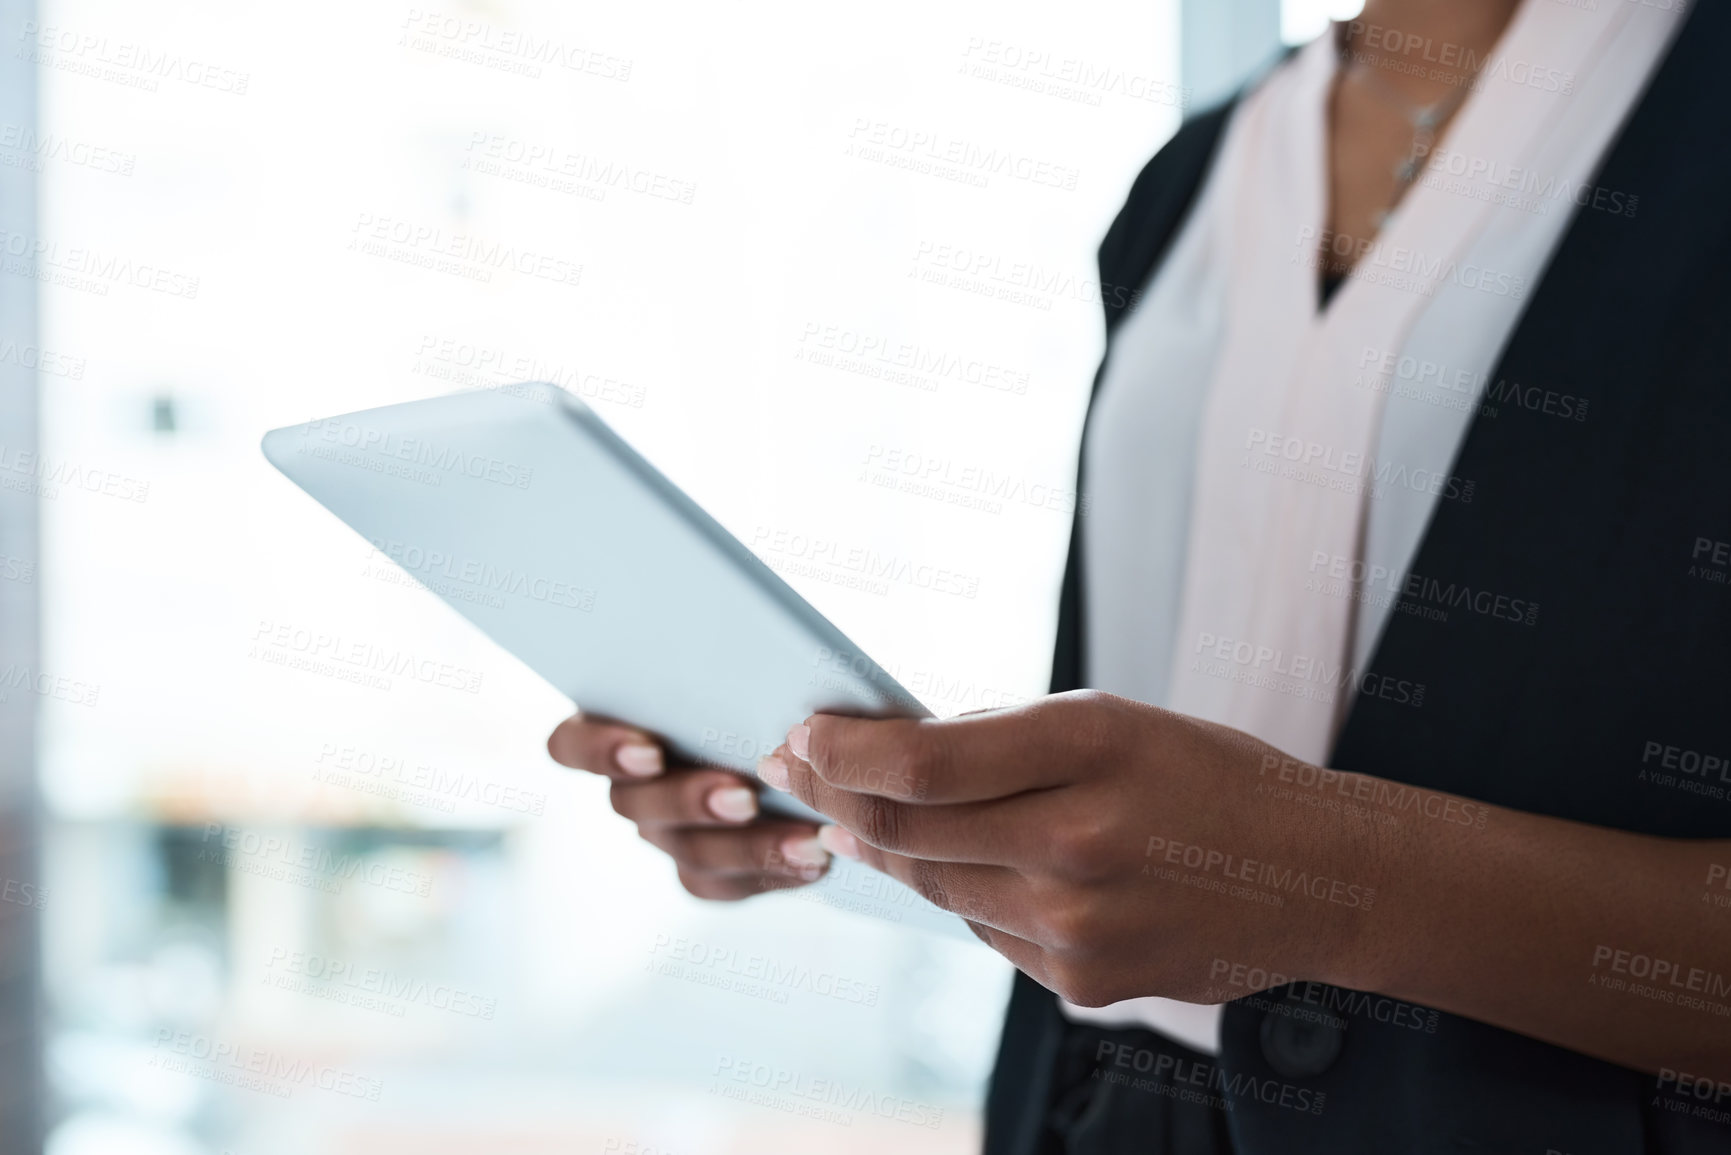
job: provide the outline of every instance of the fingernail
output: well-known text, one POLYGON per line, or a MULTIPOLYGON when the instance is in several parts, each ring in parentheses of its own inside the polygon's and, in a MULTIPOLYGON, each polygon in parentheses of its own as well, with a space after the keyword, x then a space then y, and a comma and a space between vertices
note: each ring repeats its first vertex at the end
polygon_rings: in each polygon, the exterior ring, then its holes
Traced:
POLYGON ((657 746, 638 743, 633 743, 620 746, 615 753, 616 762, 625 773, 639 777, 647 777, 660 774, 664 768, 662 752, 657 746))
POLYGON ((759 759, 757 766, 758 775, 764 782, 773 787, 784 791, 789 788, 790 780, 789 769, 784 761, 775 755, 766 755, 759 759))
POLYGON ((755 793, 750 788, 729 786, 713 790, 706 797, 707 808, 716 817, 725 821, 744 822, 751 820, 758 813, 755 793))
POLYGON ((800 723, 791 727, 787 735, 787 742, 789 747, 794 755, 804 761, 809 761, 809 744, 810 730, 807 725, 800 723))
POLYGON ((834 825, 824 825, 818 832, 817 841, 822 847, 836 855, 859 861, 861 855, 860 845, 856 837, 844 828, 834 825))
POLYGON ((816 869, 826 866, 830 860, 829 856, 820 844, 820 838, 806 836, 786 839, 781 846, 781 854, 787 864, 796 868, 816 869))

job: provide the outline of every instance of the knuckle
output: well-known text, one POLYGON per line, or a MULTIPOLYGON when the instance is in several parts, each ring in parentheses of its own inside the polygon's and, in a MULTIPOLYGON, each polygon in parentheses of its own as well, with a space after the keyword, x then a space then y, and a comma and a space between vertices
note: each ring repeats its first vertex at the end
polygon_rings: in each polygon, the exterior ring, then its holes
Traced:
POLYGON ((820 720, 808 728, 806 761, 813 771, 827 780, 832 768, 839 760, 836 750, 838 742, 834 726, 826 720, 820 720))
POLYGON ((1062 716, 1071 741, 1075 746, 1092 753, 1105 753, 1119 748, 1123 734, 1123 728, 1130 715, 1126 709, 1132 704, 1120 697, 1094 688, 1072 692, 1047 701, 1052 710, 1062 716))
POLYGON ((809 806, 818 809, 819 781, 816 775, 801 768, 796 759, 787 759, 789 774, 789 791, 795 798, 809 806))
POLYGON ((943 910, 955 912, 962 905, 958 896, 950 892, 944 884, 943 872, 937 864, 922 859, 913 859, 910 871, 910 888, 922 898, 943 910))
POLYGON ((950 732, 938 727, 921 727, 913 731, 913 739, 903 748, 895 788, 900 795, 911 800, 920 800, 928 796, 932 782, 944 780, 955 761, 954 740, 950 732))
POLYGON ((879 797, 867 795, 858 798, 857 834, 871 845, 880 849, 895 852, 901 846, 902 816, 898 804, 879 797))
POLYGON ((1079 881, 1096 881, 1109 872, 1111 857, 1104 833, 1096 824, 1073 821, 1059 825, 1050 832, 1048 848, 1052 870, 1061 878, 1079 881))
POLYGON ((1116 997, 1105 977, 1093 966, 1074 960, 1060 959, 1049 964, 1048 973, 1058 994, 1067 1001, 1080 1007, 1102 1007, 1116 1001, 1116 997))
POLYGON ((952 890, 948 895, 948 905, 944 907, 971 923, 976 922, 990 925, 997 921, 997 906, 978 893, 958 893, 952 890))
POLYGON ((1066 951, 1084 948, 1095 938, 1098 925, 1097 914, 1090 903, 1082 899, 1070 899, 1048 905, 1039 918, 1042 942, 1051 948, 1066 951))

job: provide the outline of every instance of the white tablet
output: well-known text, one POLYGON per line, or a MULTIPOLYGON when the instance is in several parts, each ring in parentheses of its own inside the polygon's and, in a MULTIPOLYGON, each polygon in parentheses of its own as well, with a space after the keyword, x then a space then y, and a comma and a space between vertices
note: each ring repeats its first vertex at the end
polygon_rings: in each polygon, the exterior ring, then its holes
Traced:
MULTIPOLYGON (((589 713, 625 721, 659 735, 674 757, 754 774, 756 759, 781 744, 790 725, 817 711, 867 716, 930 716, 922 704, 577 399, 554 385, 530 384, 503 390, 479 390, 373 409, 269 431, 262 450, 278 469, 412 576, 589 713)), ((878 914, 936 913, 958 928, 957 921, 875 875, 859 904, 878 914)), ((815 816, 791 796, 764 789, 765 807, 789 815, 815 816)), ((852 863, 838 863, 828 890, 863 877, 852 863)))

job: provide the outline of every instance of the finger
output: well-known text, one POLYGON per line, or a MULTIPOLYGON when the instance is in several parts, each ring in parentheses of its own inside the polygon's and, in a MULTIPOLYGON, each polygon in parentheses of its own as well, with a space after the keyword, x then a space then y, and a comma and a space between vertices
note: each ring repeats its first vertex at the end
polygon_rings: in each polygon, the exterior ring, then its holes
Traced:
POLYGON ((1105 744, 1103 730, 1117 714, 1099 695, 1101 707, 1088 709, 1062 694, 1019 707, 945 719, 869 719, 817 714, 789 730, 788 743, 828 783, 850 792, 869 793, 917 804, 981 801, 1064 784, 1105 744))
POLYGON ((1047 955, 1044 950, 1034 943, 995 928, 969 921, 968 925, 975 935, 1019 970, 1049 990, 1055 991, 1055 984, 1049 972, 1047 955))
POLYGON ((1023 799, 938 806, 912 804, 875 794, 850 792, 826 782, 784 745, 758 763, 758 774, 767 784, 788 792, 878 849, 931 861, 1009 865, 1027 858, 1029 849, 1022 824, 1028 820, 1023 799))
POLYGON ((817 829, 812 824, 795 822, 765 822, 732 829, 657 826, 641 828, 640 836, 669 855, 683 869, 703 874, 737 878, 760 875, 809 882, 821 877, 830 862, 829 855, 817 842, 817 829))
POLYGON ((833 854, 860 862, 894 878, 933 905, 974 922, 1021 937, 1034 937, 1038 931, 1025 884, 1017 872, 1000 866, 930 861, 884 851, 860 841, 841 826, 824 826, 819 832, 819 844, 833 854))
POLYGON ((695 897, 713 901, 739 901, 765 892, 795 888, 806 884, 803 880, 773 876, 725 876, 711 875, 680 869, 677 874, 683 887, 695 897))
POLYGON ((676 770, 662 776, 646 780, 615 779, 610 791, 610 800, 616 812, 642 827, 667 825, 690 826, 737 826, 758 816, 756 790, 747 779, 725 770, 676 770))
POLYGON ((658 775, 665 770, 665 757, 659 744, 643 731, 627 726, 589 717, 579 713, 560 723, 548 738, 547 748, 553 760, 569 768, 584 770, 619 780, 642 779, 658 775))

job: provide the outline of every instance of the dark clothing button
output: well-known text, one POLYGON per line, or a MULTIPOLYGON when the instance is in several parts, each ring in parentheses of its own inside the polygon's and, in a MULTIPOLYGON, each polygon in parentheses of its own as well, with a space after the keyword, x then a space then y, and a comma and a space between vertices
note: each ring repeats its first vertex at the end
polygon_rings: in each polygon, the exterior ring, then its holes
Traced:
POLYGON ((1065 1021, 1051 1072, 1052 1082, 1041 1136, 1027 1136, 1016 1150, 1023 1155, 1111 1155, 1121 1152, 1148 1152, 1163 1155, 1232 1155, 1226 1115, 1233 1105, 1222 1088, 1214 1058, 1142 1028, 1104 1028, 1065 1021))
POLYGON ((1321 1074, 1330 1068, 1342 1050, 1345 1032, 1343 1028, 1327 1023, 1308 1021, 1302 1018, 1282 1013, 1282 1008, 1278 1006, 1264 1015, 1260 1030, 1261 1049, 1266 1060, 1275 1071, 1289 1078, 1308 1077, 1321 1074))

